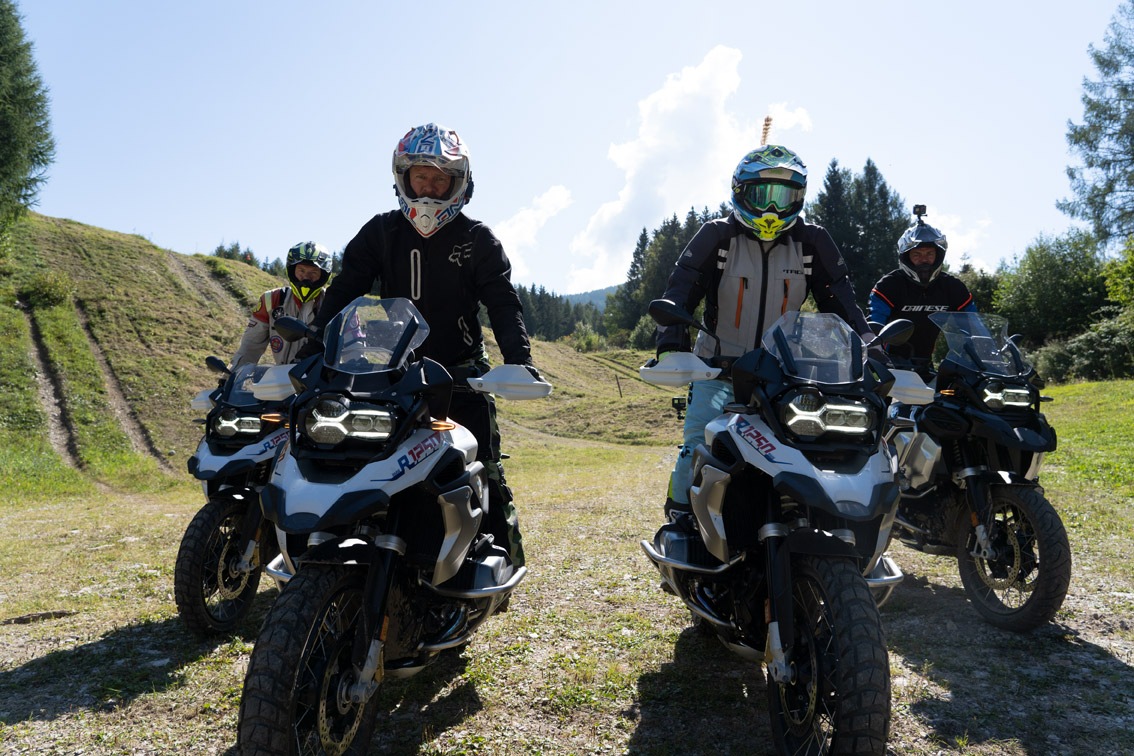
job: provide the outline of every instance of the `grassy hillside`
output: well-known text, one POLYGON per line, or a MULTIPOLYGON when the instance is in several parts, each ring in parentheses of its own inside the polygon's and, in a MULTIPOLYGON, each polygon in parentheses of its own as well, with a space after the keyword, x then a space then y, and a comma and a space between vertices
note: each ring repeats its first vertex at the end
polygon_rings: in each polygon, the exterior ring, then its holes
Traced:
MULTIPOLYGON (((160 488, 187 479, 183 464, 200 437, 188 399, 216 380, 204 367, 204 358, 212 353, 227 358, 234 350, 256 296, 280 281, 247 264, 203 255, 188 256, 154 246, 143 238, 32 213, 15 228, 9 256, 0 263, 0 324, 8 335, 0 349, 0 500, 46 490, 62 493, 88 490, 92 481, 74 471, 52 448, 51 412, 44 399, 57 398, 66 437, 55 441, 67 445, 73 463, 94 478, 128 491, 160 488)), ((650 355, 627 352, 580 356, 562 345, 536 344, 536 360, 557 387, 549 402, 501 406, 503 420, 533 425, 550 434, 633 443, 676 442, 678 425, 661 391, 638 380, 635 369, 650 355)))
MULTIPOLYGON (((66 440, 78 464, 97 479, 131 488, 169 485, 168 475, 154 475, 162 470, 180 473, 200 434, 187 404, 194 393, 216 382, 203 366, 208 354, 231 355, 245 323, 249 306, 264 289, 279 284, 273 277, 245 264, 198 255, 188 256, 158 248, 142 238, 32 213, 15 228, 8 256, 0 267, 0 319, 17 338, 4 341, 0 393, 0 435, 4 439, 0 484, 7 495, 15 484, 24 490, 26 475, 41 476, 59 468, 59 458, 43 442, 50 436, 48 412, 34 406, 37 370, 50 382, 46 394, 57 396, 69 436, 66 440), (127 438, 125 426, 136 426, 139 438, 127 438), (42 364, 32 362, 37 350, 42 364)), ((71 472, 59 476, 64 489, 77 485, 71 472)))

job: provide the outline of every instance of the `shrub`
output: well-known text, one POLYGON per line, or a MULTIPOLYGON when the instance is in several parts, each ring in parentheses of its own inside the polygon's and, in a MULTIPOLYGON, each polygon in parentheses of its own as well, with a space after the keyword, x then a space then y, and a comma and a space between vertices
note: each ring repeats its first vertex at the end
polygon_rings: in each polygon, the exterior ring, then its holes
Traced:
POLYGON ((577 352, 591 352, 603 350, 607 347, 606 341, 601 335, 596 332, 590 324, 583 322, 578 322, 573 332, 565 338, 577 352))
POLYGON ((33 309, 46 308, 71 302, 76 291, 75 284, 67 273, 55 270, 48 270, 36 274, 20 291, 20 296, 33 309))
POLYGON ((638 322, 630 334, 627 345, 637 349, 650 350, 655 349, 657 336, 657 324, 649 315, 645 315, 638 322))

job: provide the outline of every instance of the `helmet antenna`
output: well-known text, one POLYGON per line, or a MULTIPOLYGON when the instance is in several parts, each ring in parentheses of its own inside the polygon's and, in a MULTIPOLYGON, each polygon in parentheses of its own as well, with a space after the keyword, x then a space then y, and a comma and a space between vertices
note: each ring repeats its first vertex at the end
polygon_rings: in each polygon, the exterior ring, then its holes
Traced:
POLYGON ((922 216, 927 215, 926 209, 926 205, 920 204, 913 206, 913 212, 917 217, 917 225, 920 226, 925 225, 922 216))
POLYGON ((772 116, 769 115, 764 118, 760 146, 766 146, 768 137, 769 136, 772 124, 772 116))

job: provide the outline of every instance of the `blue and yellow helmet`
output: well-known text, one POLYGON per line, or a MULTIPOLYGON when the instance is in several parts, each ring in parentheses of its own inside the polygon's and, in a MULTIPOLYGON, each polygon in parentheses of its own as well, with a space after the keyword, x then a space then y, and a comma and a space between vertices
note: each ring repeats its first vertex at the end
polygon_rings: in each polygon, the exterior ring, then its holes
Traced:
POLYGON ((733 212, 738 221, 757 234, 758 238, 765 241, 773 241, 787 231, 795 222, 803 208, 806 187, 807 169, 796 153, 782 146, 765 145, 747 154, 740 162, 734 172, 732 180, 732 200, 733 212))

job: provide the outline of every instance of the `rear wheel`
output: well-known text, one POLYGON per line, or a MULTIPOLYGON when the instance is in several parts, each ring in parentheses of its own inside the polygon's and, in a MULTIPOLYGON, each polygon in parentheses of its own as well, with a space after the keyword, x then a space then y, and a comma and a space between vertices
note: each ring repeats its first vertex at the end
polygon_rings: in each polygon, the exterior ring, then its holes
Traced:
POLYGON ((238 732, 241 755, 364 754, 368 749, 379 699, 377 692, 362 703, 351 701, 347 691, 356 678, 351 664, 352 646, 361 627, 365 573, 357 568, 312 564, 304 566, 286 585, 267 617, 250 659, 241 702, 238 732))
POLYGON ((977 548, 977 538, 968 510, 962 513, 959 526, 957 558, 960 576, 965 590, 977 612, 993 626, 1016 632, 1026 632, 1051 620, 1063 604, 1071 577, 1071 553, 1065 528, 1057 512, 1038 489, 1018 487, 996 487, 990 492, 992 520, 989 536, 995 555, 990 559, 972 555, 977 548))
POLYGON ((863 576, 850 560, 801 556, 792 559, 792 584, 794 631, 793 682, 783 684, 768 680, 769 707, 773 734, 779 753, 799 754, 884 754, 890 720, 890 681, 888 657, 877 607, 863 576))
POLYGON ((175 599, 181 619, 194 634, 205 637, 231 632, 247 614, 255 598, 261 575, 261 565, 247 572, 237 569, 245 546, 240 540, 241 525, 248 506, 259 506, 253 499, 215 498, 208 501, 194 517, 183 536, 175 564, 174 588, 175 599))

